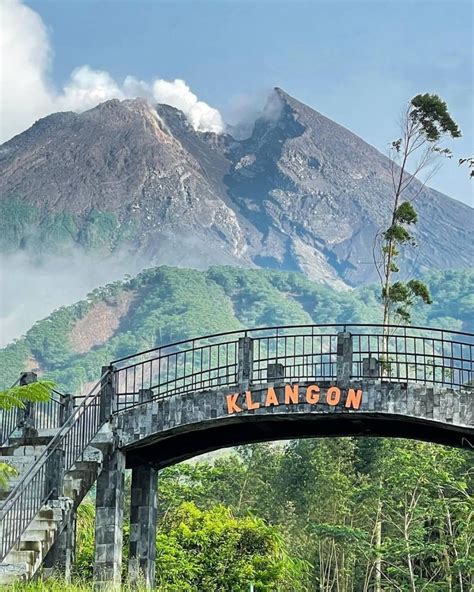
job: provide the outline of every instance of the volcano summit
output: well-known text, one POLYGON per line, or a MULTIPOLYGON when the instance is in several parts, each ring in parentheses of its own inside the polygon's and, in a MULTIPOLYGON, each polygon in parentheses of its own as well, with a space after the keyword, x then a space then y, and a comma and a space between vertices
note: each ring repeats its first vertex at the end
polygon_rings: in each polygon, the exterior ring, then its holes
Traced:
MULTIPOLYGON (((310 278, 341 287, 373 281, 372 244, 375 230, 388 222, 391 198, 390 161, 362 139, 280 90, 275 88, 261 117, 256 120, 251 137, 237 141, 230 133, 219 135, 195 131, 181 111, 166 105, 151 105, 142 100, 111 100, 83 113, 56 113, 36 122, 30 129, 8 141, 0 149, 0 194, 1 224, 0 249, 4 251, 48 251, 65 252, 77 244, 90 251, 114 252, 125 249, 143 256, 143 265, 162 263, 202 266, 221 263, 301 271, 310 278)), ((406 198, 417 196, 419 250, 414 251, 412 263, 416 271, 467 267, 474 257, 470 233, 472 229, 472 209, 430 188, 420 188, 418 182, 412 184, 406 198)))

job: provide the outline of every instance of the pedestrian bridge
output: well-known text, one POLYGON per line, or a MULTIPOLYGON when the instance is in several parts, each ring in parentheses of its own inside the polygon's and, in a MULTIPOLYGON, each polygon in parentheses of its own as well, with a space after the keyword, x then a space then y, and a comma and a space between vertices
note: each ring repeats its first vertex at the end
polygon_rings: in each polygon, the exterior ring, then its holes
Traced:
MULTIPOLYGON (((288 326, 230 332, 183 341, 116 360, 104 368, 99 383, 66 418, 29 473, 16 485, 0 511, 2 524, 0 558, 6 561, 13 548, 17 548, 38 511, 61 494, 62 476, 72 472, 91 445, 103 451, 103 459, 97 483, 96 581, 103 584, 120 581, 123 468, 132 468, 132 495, 130 547, 130 569, 151 585, 153 578, 156 473, 158 469, 202 453, 237 444, 302 437, 365 436, 405 437, 465 448, 474 448, 473 335, 460 332, 412 327, 349 324, 341 325, 288 326)), ((49 413, 36 412, 36 429, 60 416, 51 401, 49 413)), ((2 442, 9 439, 13 420, 3 422, 2 442)), ((66 517, 57 531, 67 530, 66 517)))

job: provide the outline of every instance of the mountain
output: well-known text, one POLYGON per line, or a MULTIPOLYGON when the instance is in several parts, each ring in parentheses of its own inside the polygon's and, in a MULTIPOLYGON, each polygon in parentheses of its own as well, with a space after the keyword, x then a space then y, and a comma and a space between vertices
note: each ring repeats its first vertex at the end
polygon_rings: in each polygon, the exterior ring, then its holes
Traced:
MULTIPOLYGON (((256 269, 245 269, 228 266, 215 266, 203 271, 163 266, 146 270, 130 280, 115 282, 94 290, 83 300, 71 306, 62 307, 34 325, 23 337, 0 350, 0 389, 12 385, 21 371, 33 370, 45 373, 67 389, 77 393, 86 384, 97 379, 101 367, 114 359, 157 346, 193 337, 248 327, 290 324, 381 322, 381 311, 377 288, 373 286, 360 287, 354 290, 341 291, 311 281, 298 273, 256 269)), ((430 287, 434 303, 430 306, 421 306, 414 309, 413 324, 455 330, 473 331, 473 313, 474 273, 466 271, 432 272, 422 277, 430 287)))
MULTIPOLYGON (((375 231, 389 219, 391 181, 389 160, 357 136, 276 88, 249 138, 238 141, 229 134, 196 133, 180 111, 165 105, 152 106, 142 100, 111 100, 79 115, 71 112, 52 114, 0 147, 0 249, 4 251, 65 252, 76 245, 90 251, 141 253, 144 265, 160 263, 204 267, 210 264, 230 264, 300 271, 311 278, 339 287, 373 281, 372 244, 375 231)), ((472 209, 440 193, 413 182, 408 199, 417 195, 419 249, 411 255, 414 271, 468 267, 473 258, 472 231, 472 209)))

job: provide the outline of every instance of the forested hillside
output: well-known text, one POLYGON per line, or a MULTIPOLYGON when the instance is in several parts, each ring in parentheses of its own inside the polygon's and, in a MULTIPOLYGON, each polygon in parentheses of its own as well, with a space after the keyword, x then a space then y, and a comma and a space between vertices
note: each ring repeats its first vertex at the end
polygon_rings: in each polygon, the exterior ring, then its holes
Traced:
MULTIPOLYGON (((38 322, 23 337, 0 351, 1 384, 6 387, 15 381, 20 371, 36 369, 57 381, 62 388, 77 392, 91 381, 98 380, 101 366, 125 355, 177 340, 241 328, 287 324, 381 322, 381 309, 376 286, 343 292, 315 283, 296 273, 243 269, 231 267, 214 267, 206 271, 160 267, 147 270, 135 277, 94 290, 86 299, 72 306, 60 308, 49 317, 38 322)), ((417 308, 413 316, 413 324, 468 331, 473 329, 474 291, 474 273, 466 271, 432 272, 424 277, 430 287, 434 301, 432 305, 417 308)))

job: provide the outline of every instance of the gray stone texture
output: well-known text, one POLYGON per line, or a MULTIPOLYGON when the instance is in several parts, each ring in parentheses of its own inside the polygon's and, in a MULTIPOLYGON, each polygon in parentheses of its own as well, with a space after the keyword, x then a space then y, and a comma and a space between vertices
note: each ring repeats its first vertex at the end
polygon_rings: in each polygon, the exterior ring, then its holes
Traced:
POLYGON ((157 501, 157 472, 152 466, 137 466, 132 471, 130 518, 129 553, 129 581, 132 586, 136 585, 149 589, 153 589, 155 574, 156 543, 157 501))
POLYGON ((124 486, 125 456, 120 450, 116 449, 109 454, 104 456, 102 470, 97 479, 96 496, 95 560, 94 569, 94 577, 96 589, 101 589, 119 588, 121 580, 122 552, 122 541, 124 486))

